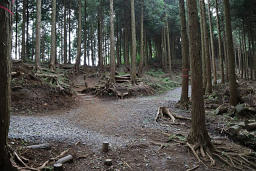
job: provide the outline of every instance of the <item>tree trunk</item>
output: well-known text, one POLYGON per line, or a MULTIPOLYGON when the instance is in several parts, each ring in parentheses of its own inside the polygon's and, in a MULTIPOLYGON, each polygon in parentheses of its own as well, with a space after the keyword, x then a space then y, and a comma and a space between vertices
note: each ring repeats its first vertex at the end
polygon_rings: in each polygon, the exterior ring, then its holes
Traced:
POLYGON ((131 60, 132 58, 131 63, 131 78, 132 84, 136 84, 136 35, 135 18, 135 13, 134 4, 134 0, 131 0, 131 27, 132 37, 131 35, 132 39, 132 50, 131 57, 132 55, 131 60))
POLYGON ((121 52, 120 46, 120 42, 121 32, 119 36, 120 29, 119 31, 119 21, 117 16, 116 23, 116 37, 117 41, 116 44, 116 59, 117 63, 116 67, 119 67, 121 65, 121 61, 120 50, 121 52))
POLYGON ((167 57, 169 64, 169 70, 170 78, 172 78, 172 58, 171 51, 170 38, 169 29, 169 25, 167 21, 166 23, 166 32, 167 46, 167 57))
POLYGON ((153 57, 153 53, 152 44, 152 40, 149 40, 149 58, 152 59, 153 57))
POLYGON ((36 51, 35 56, 36 54, 35 59, 36 63, 35 64, 36 70, 38 70, 40 66, 40 48, 41 32, 41 0, 37 0, 37 14, 36 29, 36 51))
POLYGON ((55 70, 55 66, 56 54, 56 0, 52 0, 52 14, 51 29, 51 48, 50 63, 50 69, 51 71, 55 70))
POLYGON ((139 72, 140 76, 142 74, 144 65, 143 66, 144 62, 144 36, 143 38, 144 34, 144 0, 142 0, 141 3, 141 25, 140 30, 141 28, 140 39, 140 61, 139 68, 139 72))
POLYGON ((69 1, 69 11, 68 20, 69 24, 68 22, 69 28, 69 56, 68 63, 71 64, 71 59, 72 61, 71 56, 71 1, 69 1))
MULTIPOLYGON (((10 95, 10 82, 11 74, 10 76, 11 69, 10 69, 11 43, 11 30, 12 16, 8 11, 1 9, 0 12, 0 31, 2 35, 0 37, 0 92, 0 122, 1 120, 0 129, 0 133, 1 137, 0 142, 0 166, 1 170, 6 170, 10 171, 14 170, 14 169, 11 164, 9 159, 8 148, 7 144, 9 127, 10 119, 10 100, 11 102, 10 95)), ((0 5, 6 7, 6 8, 11 10, 11 6, 8 0, 4 0, 0 2, 0 5)))
POLYGON ((218 2, 219 1, 215 0, 216 13, 217 21, 218 37, 218 56, 221 63, 221 81, 224 85, 225 81, 224 66, 224 60, 222 48, 222 44, 221 31, 220 24, 219 13, 218 2))
MULTIPOLYGON (((86 59, 87 55, 87 8, 86 10, 87 6, 87 0, 85 0, 84 9, 84 69, 87 65, 86 66, 86 61, 87 57, 86 59)), ((88 64, 89 66, 89 63, 88 64)))
POLYGON ((202 65, 202 69, 203 85, 203 89, 205 93, 207 83, 206 68, 206 61, 205 50, 204 46, 205 47, 204 30, 203 15, 203 10, 201 4, 200 7, 200 22, 201 38, 201 51, 202 65))
POLYGON ((209 135, 208 134, 205 123, 205 117, 204 102, 203 95, 202 72, 202 64, 200 54, 200 44, 199 27, 198 29, 199 23, 197 7, 197 1, 193 0, 188 0, 188 10, 189 32, 189 51, 191 64, 192 76, 192 112, 191 110, 192 116, 192 125, 191 130, 188 136, 188 142, 192 143, 193 144, 197 144, 201 145, 205 148, 203 149, 211 148, 212 146, 209 135))
POLYGON ((228 67, 229 69, 228 64, 228 59, 227 46, 226 41, 227 43, 226 38, 226 34, 224 30, 224 44, 223 42, 225 58, 226 73, 226 80, 229 81, 229 70, 228 67))
POLYGON ((182 53, 182 89, 180 102, 184 104, 186 104, 189 102, 188 93, 189 71, 189 59, 188 61, 189 55, 189 48, 188 44, 189 42, 187 32, 186 24, 185 9, 184 0, 179 0, 179 5, 181 24, 181 35, 182 53))
POLYGON ((82 32, 82 5, 81 0, 79 0, 78 3, 78 14, 79 12, 78 21, 78 37, 77 42, 78 40, 77 45, 77 54, 75 68, 76 72, 79 72, 79 70, 81 59, 81 48, 82 32))
POLYGON ((28 0, 27 0, 26 7, 26 23, 27 21, 26 28, 26 49, 25 47, 26 51, 26 56, 28 60, 29 58, 29 53, 30 49, 29 44, 29 10, 28 10, 29 8, 28 4, 28 0))
POLYGON ((67 23, 67 13, 66 0, 64 0, 64 64, 67 64, 67 25, 66 27, 67 23))
POLYGON ((227 50, 229 65, 229 80, 230 98, 230 104, 234 106, 238 104, 239 102, 239 96, 236 83, 235 66, 234 50, 233 45, 232 31, 231 24, 230 7, 229 0, 224 0, 224 10, 225 26, 225 30, 227 38, 226 39, 227 50))
POLYGON ((208 14, 209 20, 210 30, 210 34, 211 54, 212 58, 213 70, 213 75, 214 77, 213 82, 215 86, 217 83, 217 77, 216 64, 215 53, 214 38, 213 32, 212 21, 212 16, 210 8, 210 0, 208 0, 208 14))
POLYGON ((102 4, 102 1, 100 1, 100 4, 98 8, 98 52, 99 66, 101 70, 103 67, 103 63, 102 48, 102 27, 103 21, 102 6, 101 8, 102 4))
POLYGON ((202 16, 201 16, 203 19, 204 38, 205 59, 206 65, 206 74, 207 80, 206 89, 206 93, 211 93, 212 91, 212 86, 211 69, 211 63, 209 51, 209 41, 207 25, 206 16, 206 10, 204 0, 200 0, 200 7, 202 11, 202 16))
POLYGON ((125 35, 124 46, 124 58, 125 66, 128 70, 130 68, 129 65, 129 42, 128 35, 128 31, 127 27, 123 28, 125 29, 124 34, 125 34, 124 37, 125 35))
POLYGON ((166 35, 165 31, 166 33, 165 25, 162 29, 162 67, 165 72, 167 71, 167 69, 166 65, 167 65, 166 61, 167 57, 166 50, 166 35))
POLYGON ((93 31, 94 33, 93 26, 91 26, 91 34, 90 32, 91 36, 90 34, 91 43, 91 47, 90 45, 91 49, 91 63, 93 67, 94 65, 94 49, 93 36, 94 35, 93 31))
POLYGON ((23 61, 27 60, 25 59, 26 57, 26 44, 25 40, 26 28, 25 30, 26 26, 25 28, 26 22, 26 14, 27 0, 23 0, 23 6, 22 19, 23 17, 22 22, 22 48, 21 57, 22 61, 23 61))
POLYGON ((110 61, 111 67, 110 80, 113 84, 115 81, 115 50, 114 29, 114 15, 113 4, 113 0, 110 0, 110 57, 111 55, 110 59, 111 63, 110 61))
POLYGON ((15 58, 17 61, 18 57, 18 1, 15 1, 16 5, 15 3, 15 11, 16 15, 15 13, 16 22, 15 25, 16 23, 15 28, 15 58))

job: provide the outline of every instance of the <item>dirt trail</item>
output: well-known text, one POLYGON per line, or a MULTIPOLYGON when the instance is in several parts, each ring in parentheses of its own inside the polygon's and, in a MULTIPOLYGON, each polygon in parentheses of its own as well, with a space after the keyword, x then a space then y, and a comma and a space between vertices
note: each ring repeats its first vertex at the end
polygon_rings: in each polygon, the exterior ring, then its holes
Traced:
MULTIPOLYGON (((79 105, 75 108, 68 111, 58 110, 45 115, 37 116, 16 116, 15 114, 11 116, 11 120, 9 137, 14 138, 21 138, 30 141, 54 141, 77 142, 77 141, 100 148, 102 142, 108 140, 113 147, 118 147, 140 140, 146 141, 145 136, 145 132, 160 132, 160 130, 166 129, 170 130, 169 127, 164 128, 155 122, 154 119, 157 112, 157 108, 160 106, 171 106, 179 99, 181 88, 177 88, 167 93, 158 96, 142 97, 121 100, 113 99, 102 99, 92 96, 79 96, 79 105)), ((79 76, 75 81, 75 85, 77 92, 85 87, 83 77, 79 76)), ((93 86, 93 80, 90 79, 89 86, 93 86)))

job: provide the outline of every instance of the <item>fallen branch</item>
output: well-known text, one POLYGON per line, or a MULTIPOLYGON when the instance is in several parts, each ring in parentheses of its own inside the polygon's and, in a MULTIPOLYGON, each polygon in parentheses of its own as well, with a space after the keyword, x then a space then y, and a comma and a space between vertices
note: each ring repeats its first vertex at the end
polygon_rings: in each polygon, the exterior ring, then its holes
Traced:
POLYGON ((67 155, 69 156, 66 156, 58 160, 56 163, 59 163, 64 164, 65 163, 73 160, 73 156, 71 155, 67 155))
POLYGON ((54 158, 49 159, 52 161, 54 161, 62 157, 67 153, 69 153, 67 152, 71 149, 68 149, 64 151, 59 155, 54 158))
POLYGON ((25 148, 34 149, 50 149, 50 144, 46 143, 47 144, 41 144, 28 146, 25 148))
POLYGON ((37 168, 37 170, 41 170, 46 167, 46 166, 49 162, 49 160, 47 160, 47 161, 43 163, 40 167, 37 168))

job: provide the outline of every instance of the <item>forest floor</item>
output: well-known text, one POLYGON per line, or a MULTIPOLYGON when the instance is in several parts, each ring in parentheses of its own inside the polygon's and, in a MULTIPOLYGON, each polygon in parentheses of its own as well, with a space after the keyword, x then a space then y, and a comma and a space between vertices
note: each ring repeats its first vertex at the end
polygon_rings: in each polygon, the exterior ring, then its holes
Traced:
MULTIPOLYGON (((208 161, 204 161, 208 167, 198 161, 184 144, 187 135, 190 129, 190 120, 177 120, 173 124, 170 119, 162 117, 157 123, 155 119, 159 107, 168 107, 174 115, 190 118, 190 111, 178 109, 174 106, 179 100, 181 92, 181 88, 179 87, 162 94, 143 97, 135 97, 120 99, 113 97, 99 97, 89 94, 81 94, 80 91, 87 87, 94 87, 97 81, 96 78, 87 78, 88 85, 84 86, 84 78, 82 74, 74 79, 74 86, 78 96, 74 97, 69 108, 60 108, 52 110, 34 112, 30 114, 23 114, 12 111, 9 136, 12 148, 16 150, 19 155, 28 159, 27 165, 35 168, 41 166, 45 161, 57 156, 62 152, 68 149, 70 150, 65 154, 72 154, 74 157, 73 162, 64 164, 64 169, 77 171, 80 170, 187 170, 199 166, 196 170, 232 170, 228 166, 218 161, 216 165, 211 167, 208 161), (50 143, 51 150, 39 149, 27 149, 25 146, 39 143, 50 143), (110 151, 106 153, 101 152, 102 143, 107 141, 110 145, 110 151), (105 159, 112 159, 113 162, 111 166, 104 165, 105 159)), ((225 136, 221 135, 219 130, 224 128, 222 119, 217 119, 208 112, 206 123, 210 135, 213 141, 224 146, 230 147, 241 150, 248 150, 248 149, 234 143, 225 136)), ((48 169, 51 170, 54 162, 49 162, 48 169)))

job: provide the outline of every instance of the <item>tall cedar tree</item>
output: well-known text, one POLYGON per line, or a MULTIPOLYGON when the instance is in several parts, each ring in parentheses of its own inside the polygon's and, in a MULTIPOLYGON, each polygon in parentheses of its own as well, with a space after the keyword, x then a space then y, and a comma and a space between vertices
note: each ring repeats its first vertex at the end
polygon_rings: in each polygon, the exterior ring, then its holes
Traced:
POLYGON ((110 54, 111 70, 111 82, 114 83, 115 81, 115 51, 114 47, 115 49, 114 30, 114 15, 113 4, 113 0, 110 0, 110 54))
POLYGON ((189 72, 189 53, 188 38, 186 24, 185 9, 184 0, 179 0, 180 17, 181 23, 181 35, 182 53, 182 75, 183 73, 182 82, 182 90, 180 102, 184 104, 188 103, 189 102, 188 93, 189 72))
POLYGON ((200 6, 202 13, 202 15, 201 15, 203 23, 202 24, 204 36, 204 42, 203 46, 205 51, 204 53, 205 57, 206 73, 206 77, 207 81, 206 86, 206 93, 211 93, 212 91, 212 86, 211 69, 211 64, 209 50, 209 38, 208 33, 209 33, 207 28, 206 13, 205 3, 204 0, 200 0, 200 6))
POLYGON ((230 7, 229 0, 225 0, 223 1, 224 5, 224 12, 225 24, 226 42, 226 46, 228 58, 228 63, 229 73, 228 71, 229 76, 229 80, 230 98, 230 104, 234 106, 238 104, 239 102, 239 94, 237 88, 236 82, 235 67, 235 59, 233 43, 232 32, 231 24, 230 7))
POLYGON ((36 60, 35 64, 36 70, 38 70, 40 66, 40 45, 41 29, 41 0, 37 0, 37 13, 36 28, 36 47, 35 62, 36 60))
POLYGON ((144 0, 142 0, 141 3, 141 25, 140 30, 141 28, 140 32, 141 30, 140 41, 140 59, 139 70, 139 74, 141 75, 143 71, 144 63, 144 37, 143 39, 144 33, 144 0))
POLYGON ((188 7, 188 14, 189 36, 189 50, 191 66, 192 76, 192 112, 191 110, 192 116, 192 125, 191 130, 188 136, 188 141, 189 143, 202 145, 204 149, 212 147, 205 123, 205 116, 204 103, 203 94, 202 71, 202 64, 200 54, 200 44, 199 25, 199 21, 197 7, 197 1, 193 0, 189 0, 187 1, 188 7))
POLYGON ((167 46, 167 57, 169 66, 169 70, 170 78, 172 78, 172 59, 171 50, 170 39, 169 28, 169 24, 167 20, 166 22, 166 32, 167 46))
POLYGON ((216 66, 215 51, 214 39, 212 21, 212 16, 210 8, 210 0, 208 0, 208 15, 209 19, 210 33, 210 37, 211 53, 212 60, 213 72, 214 79, 213 82, 215 86, 217 83, 217 75, 216 66))
MULTIPOLYGON (((84 5, 84 67, 86 67, 87 52, 87 8, 86 10, 87 6, 87 2, 86 1, 88 0, 85 0, 84 5)), ((89 66, 89 61, 88 64, 89 66)))
MULTIPOLYGON (((1 120, 0 129, 0 136, 1 134, 0 143, 0 166, 1 170, 6 170, 10 171, 15 170, 12 166, 9 159, 8 148, 7 144, 9 127, 10 117, 10 73, 11 45, 11 31, 12 15, 6 10, 0 9, 0 31, 2 35, 0 37, 0 92, 0 122, 1 120)), ((1 0, 0 5, 5 7, 11 10, 11 6, 8 0, 1 0)))
POLYGON ((218 37, 218 56, 220 61, 221 67, 221 81, 224 85, 225 81, 224 66, 224 58, 222 48, 222 39, 221 35, 220 20, 219 13, 218 2, 219 1, 215 0, 215 4, 216 12, 217 21, 218 37))
POLYGON ((66 5, 67 7, 66 0, 64 0, 64 64, 67 64, 67 8, 66 5))
POLYGON ((26 46, 25 37, 26 31, 25 32, 26 25, 25 27, 26 23, 26 12, 27 4, 27 0, 23 0, 23 4, 22 17, 22 43, 21 58, 24 62, 25 61, 26 55, 26 46))
POLYGON ((82 11, 82 5, 81 0, 79 0, 78 3, 78 16, 79 14, 78 19, 78 38, 77 42, 78 40, 77 45, 77 54, 75 68, 76 72, 79 72, 79 70, 81 59, 81 49, 82 33, 82 14, 81 9, 82 11))
POLYGON ((51 48, 50 63, 50 70, 55 70, 55 66, 56 54, 56 0, 52 0, 52 18, 51 23, 52 21, 51 26, 51 48))
POLYGON ((103 62, 102 47, 102 36, 103 38, 102 34, 103 26, 102 27, 103 21, 102 6, 102 1, 100 1, 100 5, 98 7, 98 52, 99 66, 102 70, 103 66, 103 62))
POLYGON ((132 51, 131 56, 132 54, 131 61, 131 78, 132 84, 136 84, 136 35, 135 18, 135 13, 134 4, 134 0, 131 0, 131 25, 132 41, 132 51))

